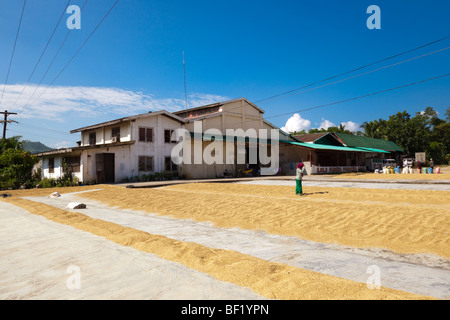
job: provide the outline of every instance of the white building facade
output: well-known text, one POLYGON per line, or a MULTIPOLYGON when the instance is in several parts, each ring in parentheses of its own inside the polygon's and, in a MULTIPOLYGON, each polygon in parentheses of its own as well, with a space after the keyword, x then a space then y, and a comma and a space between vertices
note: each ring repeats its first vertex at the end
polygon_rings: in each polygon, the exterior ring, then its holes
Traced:
MULTIPOLYGON (((216 130, 224 134, 229 129, 246 131, 250 130, 264 130, 268 132, 275 130, 279 139, 296 141, 297 140, 263 119, 264 111, 246 99, 240 98, 171 113, 166 111, 151 112, 118 119, 73 130, 70 133, 81 133, 81 139, 77 147, 63 149, 37 154, 41 161, 42 178, 51 178, 58 179, 68 172, 85 184, 118 183, 140 180, 145 180, 145 176, 167 174, 192 179, 223 177, 225 171, 234 176, 250 167, 259 169, 269 167, 258 160, 252 163, 249 151, 254 151, 255 146, 246 141, 245 150, 237 149, 237 142, 231 142, 232 158, 229 162, 230 152, 224 153, 221 163, 184 163, 176 165, 172 160, 172 151, 178 142, 173 140, 173 130, 184 129, 193 134, 195 125, 201 124, 203 134, 207 135, 210 130, 216 130), (243 151, 247 154, 245 163, 238 162, 238 154, 243 151)), ((281 145, 281 161, 290 161, 289 167, 295 168, 294 163, 298 157, 288 160, 288 153, 284 153, 281 145)), ((200 144, 201 152, 209 149, 211 142, 202 140, 200 144)), ((278 164, 273 173, 277 173, 279 168, 278 164)), ((288 165, 284 163, 284 174, 288 165)), ((226 143, 221 144, 225 150, 226 143)))
POLYGON ((42 178, 60 178, 67 171, 80 181, 86 183, 113 183, 124 182, 134 178, 166 171, 177 173, 178 169, 171 161, 171 151, 175 143, 171 138, 171 133, 176 129, 184 127, 184 120, 166 111, 159 111, 119 119, 73 130, 70 133, 81 133, 81 140, 78 147, 63 149, 37 154, 41 161, 42 178))

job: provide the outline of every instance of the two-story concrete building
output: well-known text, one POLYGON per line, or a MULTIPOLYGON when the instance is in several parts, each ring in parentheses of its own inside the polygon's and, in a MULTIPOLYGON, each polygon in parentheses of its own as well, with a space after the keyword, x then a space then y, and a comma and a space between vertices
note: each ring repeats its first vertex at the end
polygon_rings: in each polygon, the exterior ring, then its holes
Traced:
POLYGON ((86 182, 107 183, 120 182, 127 178, 165 171, 177 171, 176 167, 172 166, 170 158, 174 142, 170 140, 172 131, 184 125, 184 119, 166 111, 158 111, 126 117, 73 130, 70 133, 81 133, 81 140, 77 147, 63 149, 37 154, 41 159, 42 176, 46 178, 57 178, 63 175, 64 170, 68 170, 81 181, 86 182))
MULTIPOLYGON (((240 152, 237 141, 233 141, 231 160, 229 154, 223 153, 221 163, 208 164, 204 162, 176 165, 172 160, 171 156, 172 150, 177 143, 173 138, 172 132, 177 129, 184 129, 190 132, 195 132, 194 124, 201 125, 201 154, 213 142, 202 138, 213 130, 220 131, 224 136, 229 129, 234 130, 242 130, 245 134, 249 129, 257 132, 261 129, 274 130, 280 133, 280 140, 296 140, 262 118, 264 111, 246 99, 241 98, 171 113, 167 111, 150 112, 96 124, 72 130, 71 133, 81 133, 81 139, 78 146, 41 153, 36 155, 41 158, 41 170, 43 178, 58 178, 68 171, 84 183, 107 183, 122 182, 133 177, 164 172, 173 172, 188 178, 214 178, 223 176, 225 169, 232 175, 236 175, 239 169, 245 171, 249 165, 259 166, 259 160, 253 162, 249 158, 250 148, 258 148, 258 142, 253 144, 247 140, 245 146, 246 159, 244 164, 237 161, 240 152)), ((225 147, 227 142, 223 141, 223 150, 230 150, 225 147)), ((192 139, 193 145, 196 139, 192 139)), ((216 135, 214 139, 220 138, 216 135)))

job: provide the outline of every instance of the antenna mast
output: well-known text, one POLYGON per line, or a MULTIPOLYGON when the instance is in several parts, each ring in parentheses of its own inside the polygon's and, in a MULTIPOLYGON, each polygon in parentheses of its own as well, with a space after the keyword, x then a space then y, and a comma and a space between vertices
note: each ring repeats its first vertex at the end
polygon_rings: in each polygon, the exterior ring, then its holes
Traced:
POLYGON ((185 104, 187 110, 188 108, 187 94, 186 85, 186 76, 185 67, 185 63, 184 50, 183 53, 183 65, 184 81, 185 98, 185 104))

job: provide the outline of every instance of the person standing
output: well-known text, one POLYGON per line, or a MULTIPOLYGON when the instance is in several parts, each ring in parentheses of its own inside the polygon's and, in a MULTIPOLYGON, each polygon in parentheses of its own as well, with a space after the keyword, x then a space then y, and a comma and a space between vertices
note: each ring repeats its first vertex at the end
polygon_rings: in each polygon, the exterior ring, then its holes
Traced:
POLYGON ((301 196, 303 195, 302 188, 302 179, 303 175, 305 172, 306 171, 303 163, 301 162, 300 162, 297 167, 296 172, 296 195, 300 195, 301 196))
POLYGON ((430 158, 430 164, 431 172, 429 173, 433 173, 434 171, 434 162, 432 158, 430 158))
POLYGON ((407 174, 408 172, 408 160, 406 157, 403 161, 403 169, 402 173, 404 174, 407 174))

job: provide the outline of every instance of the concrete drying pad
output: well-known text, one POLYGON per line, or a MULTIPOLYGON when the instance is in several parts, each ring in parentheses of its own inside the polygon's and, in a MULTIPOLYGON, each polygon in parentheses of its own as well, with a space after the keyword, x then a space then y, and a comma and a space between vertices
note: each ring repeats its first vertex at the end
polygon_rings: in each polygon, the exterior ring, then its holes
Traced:
MULTIPOLYGON (((358 181, 357 179, 342 181, 322 178, 324 179, 304 179, 302 183, 303 187, 330 187, 353 188, 385 189, 394 190, 400 189, 407 190, 417 190, 450 191, 450 184, 446 183, 439 183, 439 181, 434 181, 434 183, 422 183, 415 181, 408 181, 408 183, 400 181, 392 181, 388 183, 387 182, 370 180, 362 181, 358 181)), ((295 187, 295 180, 286 180, 268 179, 266 180, 261 179, 257 180, 251 180, 235 182, 241 184, 264 185, 271 185, 290 186, 295 187)))
POLYGON ((431 296, 442 299, 450 299, 450 260, 441 257, 425 254, 398 254, 386 250, 374 249, 359 249, 336 245, 324 244, 301 240, 294 237, 288 237, 247 230, 218 228, 206 223, 201 223, 188 220, 183 220, 135 211, 111 208, 92 200, 81 198, 78 194, 63 194, 60 198, 54 199, 46 197, 29 197, 30 200, 40 202, 69 211, 66 207, 68 202, 84 202, 88 207, 80 211, 85 215, 151 233, 161 235, 181 241, 195 242, 211 248, 233 250, 267 260, 284 263, 297 267, 365 283, 370 276, 367 272, 370 266, 377 266, 381 273, 381 286, 397 289, 413 293, 431 296))
MULTIPOLYGON (((129 247, 121 246, 105 239, 69 226, 56 223, 0 200, 0 299, 40 299, 44 300, 55 299, 65 300, 74 299, 146 299, 191 300, 222 299, 227 300, 252 299, 266 299, 247 288, 216 280, 212 277, 179 264, 161 259, 154 255, 142 252, 129 247)), ((94 211, 92 207, 82 213, 94 211)))

